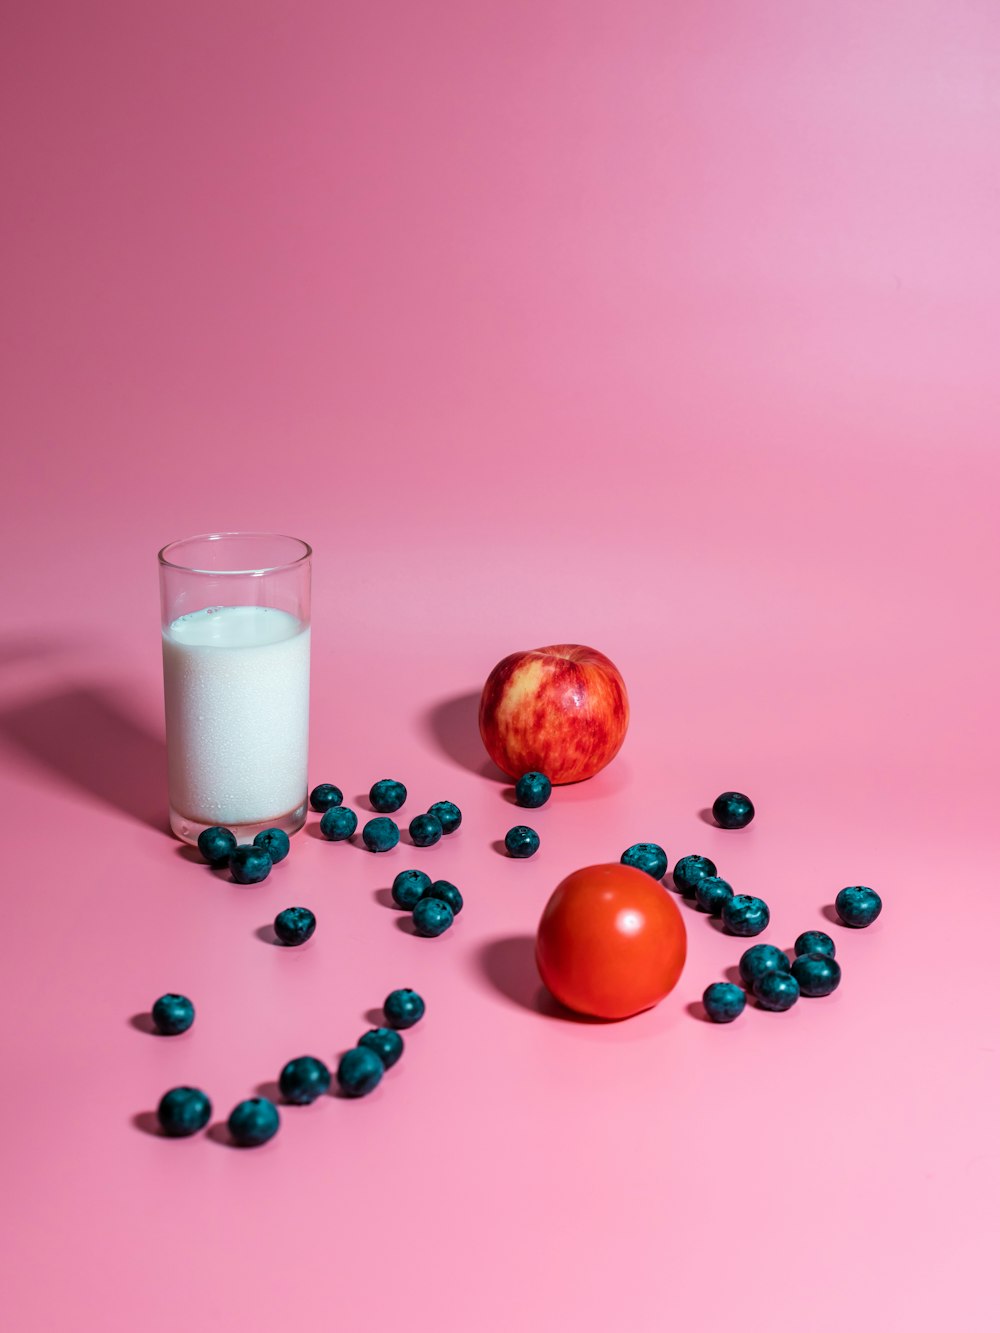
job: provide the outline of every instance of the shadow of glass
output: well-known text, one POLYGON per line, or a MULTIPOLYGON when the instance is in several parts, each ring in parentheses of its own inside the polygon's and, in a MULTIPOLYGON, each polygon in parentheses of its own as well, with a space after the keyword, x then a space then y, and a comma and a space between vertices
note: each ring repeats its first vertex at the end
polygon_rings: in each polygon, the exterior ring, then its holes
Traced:
POLYGON ((69 648, 70 644, 68 640, 50 639, 27 635, 0 640, 0 668, 53 656, 69 648))
POLYGON ((110 690, 82 685, 10 707, 0 714, 0 733, 33 761, 66 783, 161 832, 167 833, 166 744, 123 711, 110 690))

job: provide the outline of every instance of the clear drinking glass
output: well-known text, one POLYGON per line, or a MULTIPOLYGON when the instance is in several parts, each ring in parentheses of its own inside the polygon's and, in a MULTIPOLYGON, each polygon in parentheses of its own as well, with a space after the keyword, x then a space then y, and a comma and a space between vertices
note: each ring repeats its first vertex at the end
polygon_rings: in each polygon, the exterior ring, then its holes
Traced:
POLYGON ((304 824, 306 811, 309 696, 311 547, 302 540, 282 535, 257 533, 217 533, 169 543, 159 553, 165 704, 171 829, 180 839, 193 844, 206 826, 225 825, 244 843, 264 828, 278 827, 291 834, 304 824))

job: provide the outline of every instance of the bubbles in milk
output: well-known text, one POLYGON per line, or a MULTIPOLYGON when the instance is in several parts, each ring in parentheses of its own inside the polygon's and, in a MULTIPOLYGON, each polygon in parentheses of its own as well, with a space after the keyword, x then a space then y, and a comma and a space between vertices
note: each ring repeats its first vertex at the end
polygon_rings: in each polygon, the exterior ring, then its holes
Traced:
POLYGON ((162 634, 171 807, 191 821, 226 825, 262 822, 288 813, 303 803, 306 793, 310 631, 292 614, 273 608, 212 606, 179 617, 162 634))

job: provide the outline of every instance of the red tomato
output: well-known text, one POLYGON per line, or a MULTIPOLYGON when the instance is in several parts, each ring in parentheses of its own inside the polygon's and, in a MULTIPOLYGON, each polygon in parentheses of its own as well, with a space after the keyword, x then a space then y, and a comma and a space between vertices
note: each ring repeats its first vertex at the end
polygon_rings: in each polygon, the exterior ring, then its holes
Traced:
POLYGON ((575 1011, 607 1019, 625 1018, 655 1005, 671 991, 679 979, 686 957, 686 930, 679 909, 663 885, 636 868, 614 863, 586 867, 569 875, 556 887, 543 912, 536 939, 536 960, 543 983, 559 1001, 575 1011))

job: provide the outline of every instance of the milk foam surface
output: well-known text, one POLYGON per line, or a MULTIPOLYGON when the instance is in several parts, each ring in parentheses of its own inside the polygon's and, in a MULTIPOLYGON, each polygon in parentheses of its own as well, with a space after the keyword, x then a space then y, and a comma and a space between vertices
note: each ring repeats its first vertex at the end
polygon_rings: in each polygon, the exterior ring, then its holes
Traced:
POLYGON ((180 815, 197 823, 235 825, 259 823, 287 814, 306 801, 307 773, 310 631, 293 615, 266 606, 209 607, 178 618, 163 633, 165 702, 171 807, 180 815))

